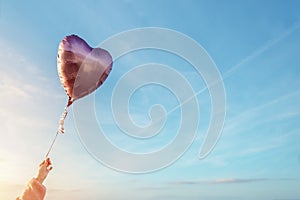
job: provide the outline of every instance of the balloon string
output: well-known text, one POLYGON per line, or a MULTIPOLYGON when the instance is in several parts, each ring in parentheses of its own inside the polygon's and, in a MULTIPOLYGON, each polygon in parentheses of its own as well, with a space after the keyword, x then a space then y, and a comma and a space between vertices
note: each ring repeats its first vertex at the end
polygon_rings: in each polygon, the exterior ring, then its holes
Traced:
POLYGON ((59 126, 55 136, 46 155, 45 157, 47 158, 52 149, 55 142, 59 133, 64 133, 64 121, 68 113, 68 109, 71 104, 70 105, 70 101, 69 101, 67 106, 65 107, 64 112, 63 112, 59 122, 59 126))
POLYGON ((47 158, 50 152, 51 151, 54 144, 56 140, 59 133, 59 131, 57 131, 54 139, 51 144, 49 149, 45 157, 47 158))

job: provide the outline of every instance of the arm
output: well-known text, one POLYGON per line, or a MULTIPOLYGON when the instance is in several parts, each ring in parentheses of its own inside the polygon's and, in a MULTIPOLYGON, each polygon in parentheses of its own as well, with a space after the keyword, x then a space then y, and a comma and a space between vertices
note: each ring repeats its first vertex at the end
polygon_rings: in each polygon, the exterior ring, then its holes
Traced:
POLYGON ((43 183, 46 178, 48 174, 52 169, 51 162, 49 158, 48 158, 42 162, 39 166, 38 173, 36 177, 36 178, 31 179, 29 183, 27 185, 23 193, 20 197, 17 198, 17 200, 43 200, 45 196, 46 192, 46 188, 43 184, 43 183))

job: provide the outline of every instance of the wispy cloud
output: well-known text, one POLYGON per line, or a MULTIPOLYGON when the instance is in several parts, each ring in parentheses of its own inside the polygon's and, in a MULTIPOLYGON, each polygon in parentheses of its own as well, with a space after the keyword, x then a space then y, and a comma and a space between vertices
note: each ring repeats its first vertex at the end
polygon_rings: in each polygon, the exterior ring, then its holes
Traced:
POLYGON ((170 184, 179 185, 191 185, 208 184, 225 184, 238 183, 242 183, 259 182, 268 180, 263 178, 257 179, 246 179, 228 178, 224 178, 224 179, 206 180, 200 180, 180 181, 171 182, 170 184))
POLYGON ((300 22, 298 23, 296 23, 296 24, 285 31, 280 35, 278 37, 267 42, 261 46, 259 47, 249 55, 243 59, 238 63, 230 68, 229 70, 225 72, 223 76, 223 80, 229 77, 236 71, 241 67, 247 63, 251 61, 262 54, 263 53, 271 48, 287 37, 300 28, 300 22))
MULTIPOLYGON (((38 109, 43 109, 44 103, 49 102, 54 99, 62 99, 62 95, 54 91, 54 87, 50 85, 51 80, 47 78, 39 78, 44 76, 40 70, 38 70, 36 66, 28 61, 14 49, 13 49, 3 44, 1 46, 0 54, 1 66, 10 66, 8 67, 1 68, 0 73, 0 96, 1 100, 0 109, 0 117, 3 127, 10 127, 13 125, 16 127, 22 124, 27 127, 49 127, 48 122, 44 119, 34 114, 34 113, 38 113, 38 109)), ((10 132, 11 128, 10 131, 6 129, 6 132, 10 132)))
POLYGON ((189 180, 177 181, 169 182, 166 184, 171 185, 193 185, 210 184, 240 184, 257 182, 270 181, 300 181, 300 179, 281 178, 276 179, 272 178, 245 178, 223 178, 223 179, 205 180, 189 180))
MULTIPOLYGON (((237 126, 241 125, 243 123, 247 123, 251 120, 252 122, 252 126, 255 121, 256 125, 263 123, 267 121, 274 120, 278 120, 278 117, 290 117, 291 115, 289 110, 284 110, 284 112, 280 112, 279 115, 270 115, 266 118, 262 118, 261 115, 265 114, 264 110, 265 111, 269 109, 273 109, 273 107, 280 104, 280 103, 284 103, 289 99, 294 98, 300 95, 300 90, 299 90, 286 94, 282 95, 276 98, 252 108, 245 110, 237 115, 232 117, 228 119, 226 125, 223 131, 228 133, 226 134, 233 134, 237 133, 237 126), (259 118, 263 120, 252 120, 250 119, 257 119, 259 118)), ((294 117, 298 113, 293 113, 294 117)))
MULTIPOLYGON (((0 96, 1 100, 0 109, 1 133, 0 150, 0 157, 6 160, 0 162, 1 166, 0 175, 1 180, 13 183, 21 183, 25 184, 28 179, 34 175, 36 167, 39 161, 35 160, 44 154, 52 136, 51 130, 56 128, 60 112, 58 104, 64 100, 62 91, 58 90, 57 85, 52 83, 51 77, 47 77, 35 64, 23 56, 15 49, 0 38, 0 96), (22 170, 18 169, 22 166, 22 170), (53 115, 53 120, 50 119, 53 115)), ((12 199, 10 198, 0 198, 1 199, 12 199)))
MULTIPOLYGON (((244 58, 235 65, 229 68, 222 76, 222 81, 232 76, 237 70, 243 66, 256 58, 268 50, 287 37, 294 32, 299 29, 300 25, 300 21, 299 23, 297 23, 293 26, 288 29, 276 38, 269 41, 259 47, 246 57, 244 58)), ((206 85, 205 87, 197 91, 194 96, 191 96, 191 97, 186 100, 189 101, 195 96, 197 96, 201 94, 207 90, 208 89, 206 85)), ((180 105, 174 108, 175 109, 176 109, 182 105, 180 105)), ((218 84, 218 82, 213 83, 216 84, 218 84)))
POLYGON ((164 186, 163 186, 142 186, 135 189, 140 190, 166 190, 171 188, 164 186))

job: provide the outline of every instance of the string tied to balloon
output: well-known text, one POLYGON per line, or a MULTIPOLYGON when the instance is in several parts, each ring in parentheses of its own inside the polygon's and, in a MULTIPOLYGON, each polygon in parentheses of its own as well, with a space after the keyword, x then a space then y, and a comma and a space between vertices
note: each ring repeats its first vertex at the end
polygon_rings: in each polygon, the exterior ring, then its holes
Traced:
POLYGON ((64 122, 68 113, 68 109, 72 103, 71 99, 70 97, 67 105, 64 109, 63 114, 62 112, 61 117, 59 121, 59 125, 58 130, 57 130, 54 138, 47 152, 45 157, 47 158, 49 155, 57 138, 58 134, 63 134, 65 130, 64 129, 64 122))

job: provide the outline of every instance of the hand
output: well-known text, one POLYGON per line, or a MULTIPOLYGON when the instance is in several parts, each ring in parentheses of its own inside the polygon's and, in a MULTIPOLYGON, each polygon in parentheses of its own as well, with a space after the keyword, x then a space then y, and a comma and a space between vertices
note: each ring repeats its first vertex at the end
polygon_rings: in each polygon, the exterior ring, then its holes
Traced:
POLYGON ((40 163, 37 176, 36 179, 38 181, 42 184, 46 178, 48 174, 52 169, 52 165, 50 159, 51 158, 47 158, 41 163, 40 163))

